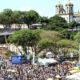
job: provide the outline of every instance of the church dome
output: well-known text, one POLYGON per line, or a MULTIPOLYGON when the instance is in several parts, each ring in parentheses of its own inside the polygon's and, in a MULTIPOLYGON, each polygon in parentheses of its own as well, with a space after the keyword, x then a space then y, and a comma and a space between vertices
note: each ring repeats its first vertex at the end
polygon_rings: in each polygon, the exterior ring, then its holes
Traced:
POLYGON ((66 6, 73 6, 73 2, 72 4, 71 0, 68 0, 68 4, 67 2, 66 6))
POLYGON ((63 7, 63 3, 62 5, 60 2, 55 6, 58 7, 63 7))

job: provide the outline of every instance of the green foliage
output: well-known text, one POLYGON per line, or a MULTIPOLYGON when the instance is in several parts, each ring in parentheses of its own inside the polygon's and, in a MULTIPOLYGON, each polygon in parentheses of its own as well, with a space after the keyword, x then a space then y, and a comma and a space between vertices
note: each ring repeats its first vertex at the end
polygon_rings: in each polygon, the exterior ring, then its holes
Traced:
POLYGON ((74 21, 72 23, 71 21, 68 25, 70 29, 74 29, 73 28, 78 26, 79 24, 80 26, 80 24, 74 21))
POLYGON ((63 39, 57 42, 57 43, 59 47, 63 47, 66 48, 64 47, 68 48, 73 47, 73 43, 75 43, 71 40, 65 39, 63 39))
POLYGON ((17 44, 18 45, 24 46, 28 45, 32 46, 36 44, 36 43, 39 38, 38 32, 36 35, 36 32, 31 30, 26 30, 22 29, 24 30, 20 30, 14 33, 9 37, 9 40, 12 44, 12 42, 17 44))
POLYGON ((43 26, 44 29, 52 30, 56 30, 57 31, 62 30, 62 29, 67 27, 67 22, 65 21, 66 20, 58 16, 54 16, 48 19, 47 17, 41 17, 37 12, 33 10, 27 11, 13 11, 10 9, 4 9, 3 12, 0 13, 0 24, 4 24, 6 28, 7 27, 11 27, 11 24, 15 23, 13 24, 17 23, 15 24, 23 24, 23 23, 27 24, 30 29, 30 25, 34 23, 39 23, 40 22, 42 24, 47 25, 45 27, 43 26))
POLYGON ((55 31, 47 31, 45 30, 41 32, 40 35, 42 39, 45 38, 52 39, 50 40, 56 41, 60 40, 61 36, 61 34, 59 32, 55 31))
POLYGON ((50 23, 46 25, 45 29, 50 30, 56 30, 57 26, 56 28, 55 23, 50 23))
POLYGON ((30 10, 30 11, 24 13, 24 19, 23 17, 24 23, 26 23, 28 26, 34 23, 38 22, 39 18, 39 14, 35 11, 34 10, 30 10))
POLYGON ((78 32, 74 37, 75 41, 79 43, 80 43, 80 32, 78 32))
MULTIPOLYGON (((4 9, 3 12, 0 12, 0 24, 3 24, 4 26, 4 28, 8 28, 9 26, 9 29, 11 25, 16 23, 17 24, 24 24, 24 23, 28 25, 29 29, 31 24, 32 25, 34 23, 38 23, 40 22, 41 24, 45 24, 45 27, 41 27, 46 30, 37 29, 39 30, 20 30, 16 32, 15 32, 11 35, 9 36, 8 41, 11 43, 13 43, 17 45, 21 45, 23 48, 25 52, 26 50, 26 46, 34 47, 38 47, 39 50, 39 48, 44 49, 49 48, 53 48, 53 50, 54 50, 59 47, 59 48, 61 47, 65 48, 70 47, 75 47, 79 44, 77 43, 80 43, 80 32, 77 33, 75 30, 75 32, 71 31, 69 31, 65 28, 68 28, 73 29, 75 26, 77 30, 77 26, 79 26, 80 24, 74 21, 69 23, 69 25, 66 21, 66 20, 58 16, 54 16, 50 18, 45 17, 41 17, 37 12, 33 10, 27 11, 13 11, 10 9, 4 9), (75 40, 77 42, 75 42, 71 40, 75 40)), ((4 39, 0 39, 1 41, 4 39)))
POLYGON ((63 29, 63 30, 59 32, 62 34, 62 38, 69 39, 73 39, 73 35, 74 36, 72 31, 68 31, 67 29, 63 29))
POLYGON ((67 28, 68 27, 67 23, 65 19, 58 16, 54 16, 49 19, 49 24, 47 25, 47 29, 52 30, 56 30, 57 31, 62 29, 63 28, 67 28))
POLYGON ((47 49, 54 52, 55 54, 57 51, 57 43, 56 45, 57 41, 59 41, 61 38, 61 34, 59 32, 53 31, 48 31, 44 30, 40 33, 41 39, 38 43, 37 48, 38 46, 38 52, 39 52, 45 49, 47 50, 47 49))
POLYGON ((24 23, 28 25, 28 26, 34 23, 39 22, 39 15, 36 11, 32 10, 28 11, 13 11, 10 9, 4 9, 3 12, 0 13, 0 24, 2 24, 6 26, 6 27, 10 27, 12 23, 13 25, 13 23, 16 24, 14 23, 19 24, 23 24, 24 23))
POLYGON ((14 23, 21 24, 23 23, 23 15, 21 11, 14 11, 12 15, 13 23, 16 24, 14 23))
POLYGON ((37 31, 30 30, 26 30, 22 29, 24 30, 20 30, 14 33, 10 36, 9 37, 8 39, 10 43, 14 43, 14 44, 22 46, 25 52, 26 52, 26 46, 31 46, 32 47, 33 46, 34 47, 37 43, 40 38, 40 37, 37 31))
POLYGON ((48 24, 49 23, 49 19, 46 17, 41 17, 39 18, 41 23, 45 23, 48 24))
POLYGON ((54 16, 50 18, 50 21, 53 22, 58 22, 56 21, 61 22, 65 22, 67 21, 63 18, 58 16, 54 16))
MULTIPOLYGON (((54 52, 55 53, 60 53, 58 52, 60 48, 62 50, 64 48, 68 48, 66 49, 71 48, 75 48, 76 50, 77 46, 77 42, 76 44, 73 40, 65 38, 67 39, 64 39, 63 35, 61 33, 61 32, 54 31, 44 30, 39 29, 33 30, 26 30, 22 29, 24 30, 20 30, 14 33, 10 36, 9 35, 9 39, 8 37, 10 43, 13 43, 17 45, 21 45, 23 48, 25 52, 26 50, 26 46, 35 47, 37 50, 37 52, 40 52, 45 49, 47 50, 48 49, 54 52)), ((67 33, 66 32, 68 33, 69 32, 67 31, 63 33, 67 33)), ((80 34, 80 33, 78 34, 79 36, 80 34)))
POLYGON ((71 52, 72 48, 75 49, 74 41, 66 39, 63 39, 59 41, 58 40, 57 44, 59 48, 59 52, 63 54, 64 54, 65 57, 66 54, 71 52), (69 50, 70 48, 70 52, 69 50))
POLYGON ((46 49, 52 47, 54 45, 53 41, 47 38, 43 38, 45 39, 41 39, 38 44, 38 48, 42 49, 46 49))
POLYGON ((5 28, 10 27, 10 26, 12 23, 12 15, 13 11, 10 9, 4 9, 4 11, 0 13, 0 23, 6 26, 5 27, 5 28))

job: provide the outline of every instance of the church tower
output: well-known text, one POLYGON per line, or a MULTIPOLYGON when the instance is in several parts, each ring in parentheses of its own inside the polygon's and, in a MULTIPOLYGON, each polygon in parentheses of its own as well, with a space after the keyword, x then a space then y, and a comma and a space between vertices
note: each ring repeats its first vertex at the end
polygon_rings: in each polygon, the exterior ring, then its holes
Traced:
POLYGON ((73 14, 73 5, 70 0, 69 0, 67 4, 66 5, 66 13, 69 14, 73 14))
POLYGON ((74 14, 73 9, 73 5, 70 0, 69 0, 67 4, 65 5, 66 9, 66 14, 69 15, 68 18, 68 22, 72 22, 73 20, 73 12, 74 14))
POLYGON ((55 8, 56 8, 56 15, 62 14, 63 13, 62 8, 63 10, 63 6, 59 1, 59 5, 58 3, 55 8))
POLYGON ((62 5, 59 1, 59 4, 56 5, 56 15, 57 15, 65 19, 68 23, 73 21, 74 19, 74 13, 73 8, 74 6, 72 2, 70 1, 72 0, 68 0, 67 4, 66 4, 64 9, 63 3, 62 5))

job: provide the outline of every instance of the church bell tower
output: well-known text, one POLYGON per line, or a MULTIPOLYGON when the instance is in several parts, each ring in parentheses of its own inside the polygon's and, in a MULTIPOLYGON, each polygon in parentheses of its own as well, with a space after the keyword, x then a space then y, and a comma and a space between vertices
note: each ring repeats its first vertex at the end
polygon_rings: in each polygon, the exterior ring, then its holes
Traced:
POLYGON ((63 10, 63 6, 60 2, 59 0, 59 2, 56 6, 55 8, 56 10, 56 14, 58 15, 63 13, 62 8, 63 10))
POLYGON ((68 3, 66 5, 66 13, 69 14, 73 14, 73 3, 72 5, 71 0, 68 0, 68 3))
POLYGON ((73 5, 71 1, 72 0, 68 0, 68 3, 65 5, 66 9, 66 14, 69 15, 68 22, 72 22, 73 20, 73 12, 74 14, 73 9, 73 5))

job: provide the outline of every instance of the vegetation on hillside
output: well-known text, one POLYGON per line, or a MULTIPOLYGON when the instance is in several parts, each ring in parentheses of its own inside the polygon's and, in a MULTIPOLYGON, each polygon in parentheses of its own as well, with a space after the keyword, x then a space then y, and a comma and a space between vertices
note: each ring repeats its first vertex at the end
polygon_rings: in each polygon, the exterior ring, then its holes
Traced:
MULTIPOLYGON (((24 30, 24 29, 13 33, 13 34, 8 37, 8 39, 9 43, 13 43, 18 46, 18 45, 22 46, 23 49, 26 54, 27 54, 26 50, 27 48, 25 47, 32 47, 32 51, 33 49, 37 54, 41 51, 45 49, 46 51, 49 50, 56 54, 62 53, 60 52, 66 49, 68 50, 69 48, 78 49, 79 43, 80 43, 79 38, 80 38, 79 35, 80 33, 76 31, 74 32, 73 30, 75 26, 77 30, 78 25, 79 27, 80 25, 80 24, 74 21, 70 23, 66 23, 68 22, 64 19, 58 16, 53 16, 49 18, 45 17, 39 15, 38 12, 34 11, 35 10, 25 11, 13 11, 10 9, 4 9, 3 12, 0 12, 0 24, 3 24, 4 26, 4 28, 11 28, 11 25, 14 24, 27 24, 29 29, 24 30), (32 23, 40 23, 44 26, 40 27, 42 28, 37 30, 30 30, 30 25, 34 24, 32 23), (72 29, 72 31, 68 31, 68 29, 72 29)), ((68 53, 67 51, 66 53, 68 53)))

